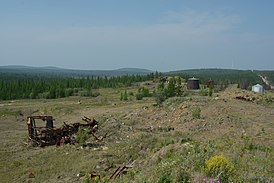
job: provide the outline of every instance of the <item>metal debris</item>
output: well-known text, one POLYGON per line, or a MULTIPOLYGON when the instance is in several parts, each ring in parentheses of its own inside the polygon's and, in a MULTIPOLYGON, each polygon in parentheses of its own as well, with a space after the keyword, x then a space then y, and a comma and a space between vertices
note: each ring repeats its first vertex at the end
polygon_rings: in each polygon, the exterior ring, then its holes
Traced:
POLYGON ((110 179, 114 179, 124 174, 126 174, 129 168, 133 168, 133 166, 136 160, 133 161, 128 163, 124 166, 119 166, 111 176, 110 179))
POLYGON ((53 123, 54 120, 52 116, 29 116, 28 115, 27 120, 29 139, 37 145, 41 146, 56 145, 63 145, 68 143, 73 144, 77 143, 75 137, 76 134, 80 128, 85 128, 90 130, 90 134, 98 141, 101 141, 106 137, 107 133, 103 136, 98 136, 97 137, 96 132, 98 129, 98 123, 95 119, 84 116, 82 120, 88 123, 84 124, 80 123, 67 124, 64 122, 63 126, 60 128, 56 128, 53 123), (36 120, 39 120, 37 119, 44 121, 44 126, 40 127, 36 125, 36 120))

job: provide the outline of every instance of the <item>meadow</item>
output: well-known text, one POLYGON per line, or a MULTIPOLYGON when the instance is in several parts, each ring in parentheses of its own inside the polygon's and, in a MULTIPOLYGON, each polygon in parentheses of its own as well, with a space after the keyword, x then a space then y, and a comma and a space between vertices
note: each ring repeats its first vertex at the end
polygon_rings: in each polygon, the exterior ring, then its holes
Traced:
MULTIPOLYGON (((159 103, 155 94, 159 88, 159 79, 136 82, 130 85, 111 88, 100 88, 91 90, 101 95, 95 96, 86 96, 78 95, 52 99, 45 98, 4 100, 0 101, 0 127, 1 131, 0 162, 0 182, 98 182, 98 179, 92 179, 90 175, 100 175, 100 182, 211 182, 273 182, 274 178, 274 130, 273 126, 274 112, 274 94, 270 92, 259 94, 238 88, 236 84, 229 84, 224 90, 213 92, 212 96, 205 95, 203 89, 198 91, 188 91, 182 78, 182 85, 183 91, 180 95, 170 96, 159 103), (94 117, 99 123, 98 136, 109 132, 107 137, 101 142, 97 142, 92 136, 83 144, 56 146, 38 147, 32 146, 28 139, 26 120, 28 115, 52 115, 55 120, 55 126, 61 127, 63 122, 70 123, 81 122, 83 116, 94 117), (112 179, 110 178, 117 168, 134 161, 133 167, 128 169, 127 173, 112 179), (151 95, 144 96, 140 99, 135 95, 143 91, 140 87, 147 89, 151 95), (255 101, 245 101, 235 99, 238 95, 253 97, 255 101), (123 98, 126 90, 127 99, 123 98)), ((169 88, 167 83, 164 88, 169 88)))

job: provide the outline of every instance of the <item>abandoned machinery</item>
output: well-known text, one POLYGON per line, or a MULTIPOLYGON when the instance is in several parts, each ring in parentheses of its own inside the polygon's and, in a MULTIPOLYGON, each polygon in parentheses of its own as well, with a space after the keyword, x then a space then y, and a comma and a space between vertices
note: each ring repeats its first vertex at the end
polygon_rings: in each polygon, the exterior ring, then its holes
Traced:
POLYGON ((69 143, 72 144, 78 143, 76 141, 76 136, 77 132, 81 129, 84 129, 89 130, 89 134, 90 134, 98 141, 102 141, 104 137, 105 138, 107 134, 103 136, 98 136, 95 134, 98 129, 98 123, 95 119, 86 117, 85 116, 81 119, 86 122, 85 124, 79 123, 67 124, 64 122, 63 126, 59 128, 55 127, 53 122, 54 120, 52 116, 28 116, 27 118, 28 132, 29 139, 37 145, 43 147, 43 146, 54 145, 61 145, 69 143), (44 125, 42 126, 37 126, 36 121, 37 123, 37 120, 43 121, 44 125))

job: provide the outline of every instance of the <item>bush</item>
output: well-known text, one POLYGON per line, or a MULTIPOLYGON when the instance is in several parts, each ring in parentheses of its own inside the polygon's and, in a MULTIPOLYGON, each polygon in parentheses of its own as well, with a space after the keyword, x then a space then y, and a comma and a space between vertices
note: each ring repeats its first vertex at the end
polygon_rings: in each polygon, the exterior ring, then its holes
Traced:
POLYGON ((73 95, 73 89, 71 88, 67 88, 65 91, 65 96, 68 97, 73 95))
POLYGON ((157 182, 160 183, 171 183, 172 181, 171 177, 168 175, 162 175, 157 182))
POLYGON ((196 107, 192 109, 192 117, 199 119, 201 116, 201 109, 198 107, 196 107))
POLYGON ((163 104, 165 104, 163 105, 167 107, 172 106, 177 106, 181 104, 185 101, 186 101, 186 98, 182 97, 171 97, 173 98, 169 98, 165 100, 163 104))
POLYGON ((213 93, 213 89, 211 88, 209 88, 208 91, 208 96, 210 96, 211 97, 213 93))
POLYGON ((96 97, 100 95, 100 93, 98 92, 93 92, 90 90, 85 90, 80 92, 80 96, 85 97, 96 97))
POLYGON ((155 99, 157 103, 157 105, 160 105, 164 102, 165 98, 164 93, 165 92, 159 91, 155 93, 155 99))
POLYGON ((200 89, 199 93, 201 97, 202 96, 208 96, 208 92, 207 89, 200 89))
POLYGON ((140 93, 136 93, 135 98, 136 96, 136 100, 142 100, 143 99, 143 95, 140 93))
POLYGON ((151 97, 152 95, 149 91, 149 89, 144 87, 142 87, 138 89, 138 91, 135 96, 136 96, 136 100, 142 100, 144 96, 145 97, 151 97))
POLYGON ((190 183, 191 181, 191 177, 190 173, 181 169, 177 174, 176 178, 176 182, 181 183, 190 183))
POLYGON ((205 173, 209 176, 214 177, 218 179, 222 182, 228 182, 229 177, 231 177, 233 173, 234 166, 233 165, 229 160, 229 159, 224 156, 224 155, 217 155, 212 157, 208 160, 206 160, 205 165, 205 173))
POLYGON ((76 135, 76 141, 80 144, 81 144, 85 143, 88 138, 89 140, 90 134, 90 130, 85 128, 79 128, 79 129, 76 135))
POLYGON ((127 101, 128 99, 128 94, 126 89, 123 93, 122 91, 120 95, 120 100, 123 101, 127 101))

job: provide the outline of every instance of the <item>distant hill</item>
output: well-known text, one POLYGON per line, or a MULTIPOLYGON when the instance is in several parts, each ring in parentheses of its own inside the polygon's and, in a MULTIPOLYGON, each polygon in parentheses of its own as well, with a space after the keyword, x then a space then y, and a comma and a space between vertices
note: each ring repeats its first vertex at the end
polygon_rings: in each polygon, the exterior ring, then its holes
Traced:
POLYGON ((135 68, 120 68, 122 69, 117 69, 113 71, 126 72, 132 72, 145 73, 149 73, 153 72, 153 71, 145 69, 135 68))
POLYGON ((9 66, 0 66, 0 73, 18 73, 25 74, 23 73, 32 74, 49 74, 67 76, 111 76, 132 75, 145 75, 152 72, 151 70, 135 68, 124 68, 112 70, 82 70, 66 69, 55 67, 50 66, 46 67, 35 67, 16 65, 13 65, 9 66))
POLYGON ((235 83, 239 84, 241 88, 245 88, 245 89, 249 86, 251 86, 258 83, 260 84, 264 84, 262 80, 255 71, 247 70, 224 69, 213 68, 209 68, 211 69, 199 69, 181 70, 168 72, 167 74, 174 75, 181 75, 186 78, 195 77, 200 79, 201 83, 206 84, 209 79, 213 80, 215 84, 226 84, 235 83))
POLYGON ((247 71, 250 72, 250 70, 245 70, 229 69, 213 68, 205 68, 201 69, 195 69, 179 70, 167 72, 170 74, 178 74, 182 73, 189 74, 197 74, 214 73, 230 73, 228 74, 234 73, 243 72, 247 71))

